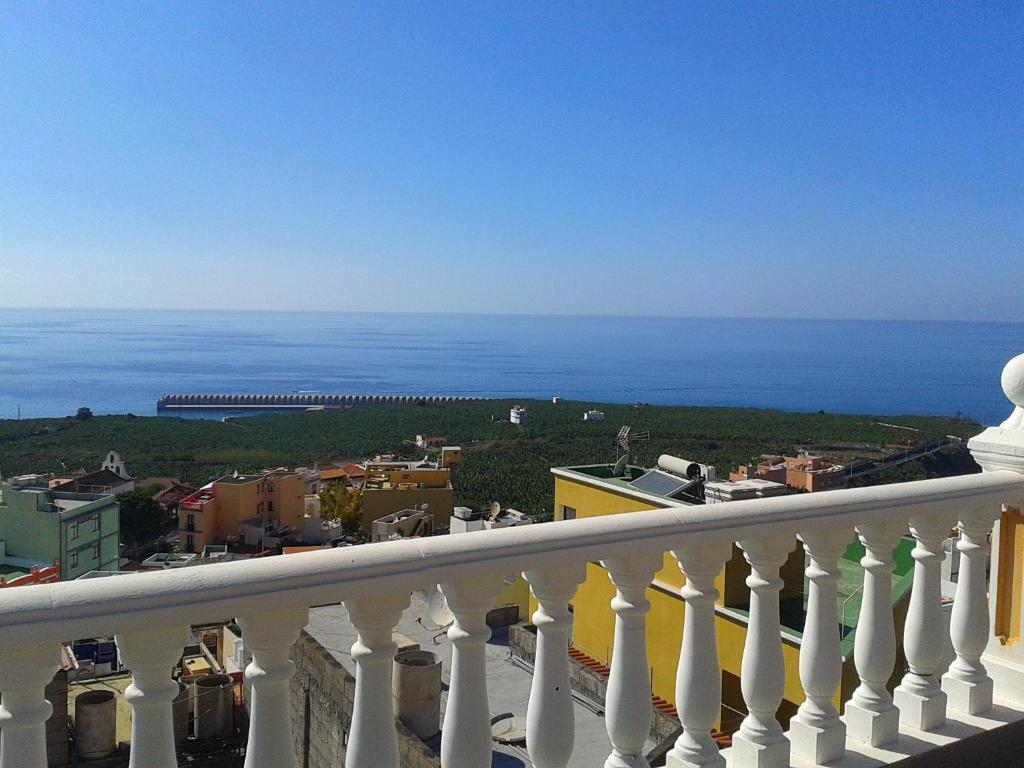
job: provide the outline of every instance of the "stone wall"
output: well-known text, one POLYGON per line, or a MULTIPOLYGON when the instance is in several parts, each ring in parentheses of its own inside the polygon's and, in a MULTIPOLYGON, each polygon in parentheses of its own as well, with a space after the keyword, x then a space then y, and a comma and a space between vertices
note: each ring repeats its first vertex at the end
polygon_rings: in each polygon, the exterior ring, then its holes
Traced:
MULTIPOLYGON (((314 638, 304 630, 293 649, 292 657, 297 669, 291 681, 291 717, 297 757, 301 768, 336 768, 341 762, 351 724, 355 682, 353 676, 314 638)), ((440 759, 400 722, 397 723, 401 768, 440 768, 440 759)))
POLYGON ((57 766, 66 766, 69 762, 68 700, 68 672, 62 669, 58 671, 50 683, 45 688, 45 698, 52 704, 52 713, 46 724, 47 762, 50 768, 57 766))

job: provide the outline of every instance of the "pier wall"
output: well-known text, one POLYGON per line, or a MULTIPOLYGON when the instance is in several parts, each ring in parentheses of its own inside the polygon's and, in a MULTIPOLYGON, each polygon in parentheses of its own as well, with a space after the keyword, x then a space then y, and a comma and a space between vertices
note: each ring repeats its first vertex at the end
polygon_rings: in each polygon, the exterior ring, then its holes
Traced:
POLYGON ((157 410, 194 409, 305 409, 317 407, 336 408, 359 405, 387 405, 432 404, 486 400, 490 398, 455 396, 427 395, 362 395, 340 394, 241 394, 166 394, 157 400, 157 410))

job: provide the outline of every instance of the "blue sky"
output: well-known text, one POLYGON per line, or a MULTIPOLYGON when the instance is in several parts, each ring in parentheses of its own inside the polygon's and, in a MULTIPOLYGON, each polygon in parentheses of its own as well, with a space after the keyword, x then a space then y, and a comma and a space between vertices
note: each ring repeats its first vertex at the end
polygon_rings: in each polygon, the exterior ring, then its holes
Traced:
POLYGON ((675 315, 1024 320, 1024 8, 1018 3, 543 3, 391 4, 4 2, 0 15, 0 305, 649 314, 675 315))

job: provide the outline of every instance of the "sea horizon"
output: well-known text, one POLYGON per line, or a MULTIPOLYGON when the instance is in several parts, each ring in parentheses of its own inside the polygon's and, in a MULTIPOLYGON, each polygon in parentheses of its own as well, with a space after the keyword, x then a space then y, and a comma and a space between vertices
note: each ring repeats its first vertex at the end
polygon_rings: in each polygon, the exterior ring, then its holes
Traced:
POLYGON ((84 406, 96 413, 156 414, 156 400, 165 393, 268 394, 315 392, 328 394, 455 395, 506 398, 550 398, 591 402, 763 408, 875 415, 963 415, 987 424, 1003 420, 1010 410, 997 384, 1003 364, 1024 348, 1024 323, 994 321, 842 319, 546 314, 254 310, 0 308, 0 419, 65 416, 84 406))

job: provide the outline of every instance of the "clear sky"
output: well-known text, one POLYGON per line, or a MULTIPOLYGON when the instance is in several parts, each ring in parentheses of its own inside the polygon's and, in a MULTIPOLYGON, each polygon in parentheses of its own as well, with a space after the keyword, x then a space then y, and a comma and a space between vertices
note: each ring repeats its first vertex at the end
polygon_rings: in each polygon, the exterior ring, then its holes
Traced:
POLYGON ((1024 7, 1020 2, 726 3, 472 3, 462 4, 150 2, 6 3, 0 4, 0 305, 575 313, 1024 320, 1024 7))

